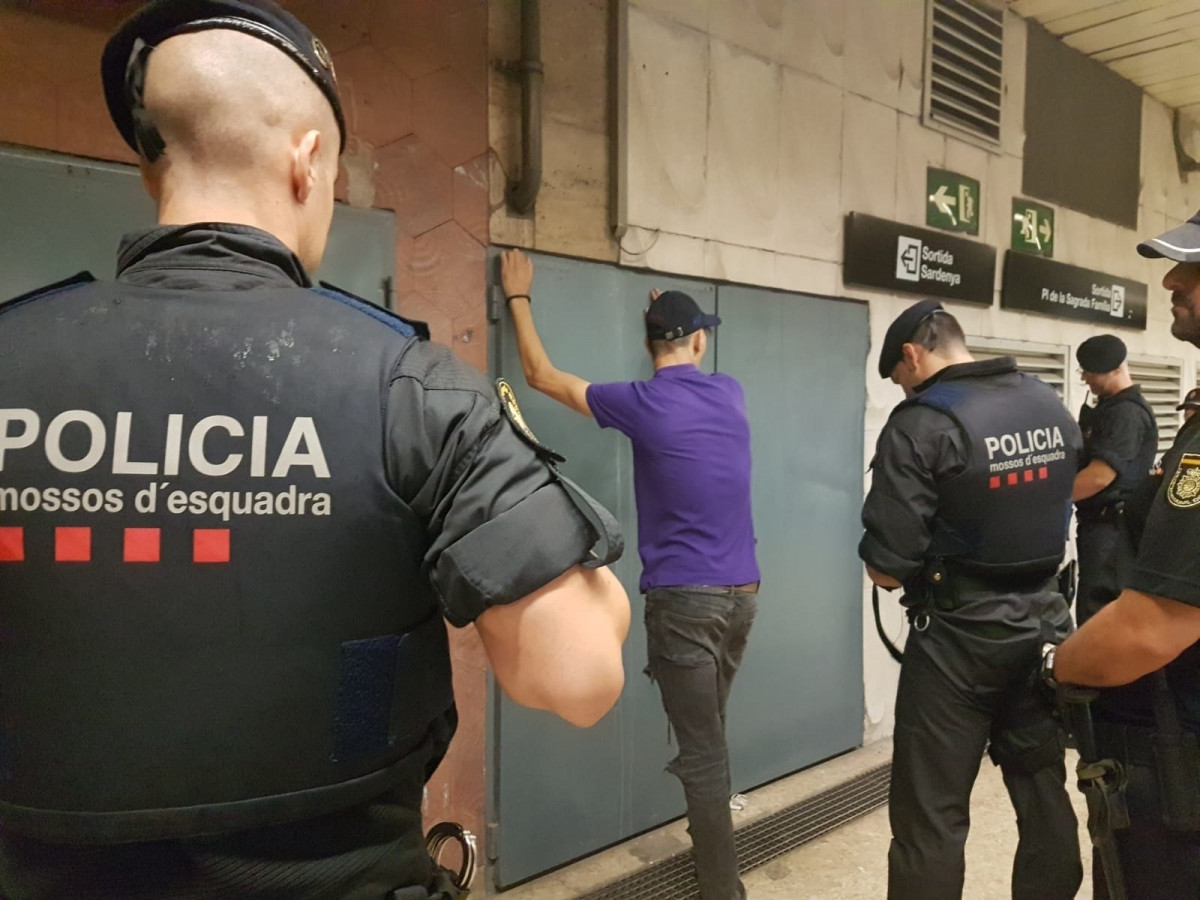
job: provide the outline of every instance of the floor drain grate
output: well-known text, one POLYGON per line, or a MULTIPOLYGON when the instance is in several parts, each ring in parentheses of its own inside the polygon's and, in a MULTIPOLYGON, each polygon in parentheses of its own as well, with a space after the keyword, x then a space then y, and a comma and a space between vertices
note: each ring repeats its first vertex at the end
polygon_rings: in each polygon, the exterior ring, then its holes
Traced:
MULTIPOLYGON (((850 780, 738 829, 735 838, 742 873, 748 872, 886 803, 890 778, 891 763, 885 763, 850 780)), ((578 900, 694 900, 698 895, 690 849, 677 854, 583 896, 578 900)))

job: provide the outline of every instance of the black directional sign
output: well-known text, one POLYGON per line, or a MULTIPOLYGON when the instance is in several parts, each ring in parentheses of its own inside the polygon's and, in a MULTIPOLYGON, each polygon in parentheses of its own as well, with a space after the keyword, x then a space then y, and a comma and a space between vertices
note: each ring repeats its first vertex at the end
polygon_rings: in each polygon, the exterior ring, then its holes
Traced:
POLYGON ((1018 252, 1008 251, 1005 260, 1001 307, 1116 327, 1146 329, 1147 284, 1018 252))
POLYGON ((846 219, 843 278, 848 283, 990 306, 993 298, 996 256, 995 247, 940 232, 890 221, 852 211, 846 219))

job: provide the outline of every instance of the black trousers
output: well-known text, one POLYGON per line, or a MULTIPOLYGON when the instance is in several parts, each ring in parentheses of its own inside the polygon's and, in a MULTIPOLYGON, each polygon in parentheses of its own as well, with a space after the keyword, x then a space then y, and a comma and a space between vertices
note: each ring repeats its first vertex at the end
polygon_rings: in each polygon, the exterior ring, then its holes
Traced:
POLYGON ((960 900, 965 874, 964 847, 969 828, 970 796, 986 748, 1000 769, 1017 817, 1019 840, 1012 876, 1012 895, 1015 900, 1070 900, 1083 880, 1076 820, 1065 784, 1065 767, 1059 730, 1049 708, 1033 687, 1040 637, 1036 632, 987 638, 972 633, 970 625, 952 624, 935 614, 926 632, 911 631, 905 649, 898 692, 889 814, 893 837, 889 852, 889 900, 960 900))
POLYGON ((1076 540, 1079 574, 1079 580, 1075 603, 1077 624, 1081 625, 1101 608, 1118 597, 1131 571, 1136 558, 1132 542, 1122 516, 1116 516, 1105 520, 1080 520, 1077 525, 1076 540))
MULTIPOLYGON (((1116 831, 1116 841, 1128 898, 1132 900, 1176 900, 1200 898, 1200 833, 1172 831, 1162 824, 1162 802, 1157 775, 1152 766, 1130 764, 1124 761, 1122 749, 1098 736, 1098 749, 1102 757, 1112 757, 1123 761, 1128 779, 1125 795, 1131 822, 1130 828, 1116 831)), ((1093 883, 1095 900, 1109 900, 1110 895, 1099 855, 1093 852, 1093 883)))

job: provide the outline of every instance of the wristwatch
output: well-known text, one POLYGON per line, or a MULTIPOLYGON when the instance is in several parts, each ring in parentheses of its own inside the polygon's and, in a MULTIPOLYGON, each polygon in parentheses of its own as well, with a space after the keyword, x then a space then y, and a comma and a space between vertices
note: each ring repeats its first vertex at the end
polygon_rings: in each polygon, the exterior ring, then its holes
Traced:
POLYGON ((1043 683, 1052 690, 1057 690, 1058 684, 1054 676, 1054 672, 1057 644, 1047 642, 1042 645, 1041 656, 1040 677, 1043 683))

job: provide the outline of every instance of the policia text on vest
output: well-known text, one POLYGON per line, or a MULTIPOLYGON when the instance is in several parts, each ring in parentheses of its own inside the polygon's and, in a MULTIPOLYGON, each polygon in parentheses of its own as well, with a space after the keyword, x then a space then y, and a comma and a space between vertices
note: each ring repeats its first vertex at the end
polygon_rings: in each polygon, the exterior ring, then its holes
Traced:
POLYGON ((178 490, 167 480, 134 483, 127 487, 76 485, 0 485, 0 512, 120 513, 130 509, 142 514, 213 515, 225 522, 236 516, 293 515, 330 516, 333 511, 333 498, 327 491, 301 490, 296 483, 280 485, 278 480, 308 475, 310 479, 329 480, 330 472, 315 420, 311 416, 274 420, 266 415, 254 415, 248 427, 236 418, 223 415, 208 416, 189 423, 183 414, 169 414, 164 421, 140 424, 130 412, 119 412, 108 422, 88 410, 66 410, 50 418, 30 409, 0 409, 0 472, 4 471, 6 457, 20 453, 41 454, 46 464, 64 475, 91 475, 108 480, 109 476, 172 477, 182 473, 217 479, 236 474, 264 480, 263 490, 178 490), (147 456, 133 453, 134 439, 147 456))

